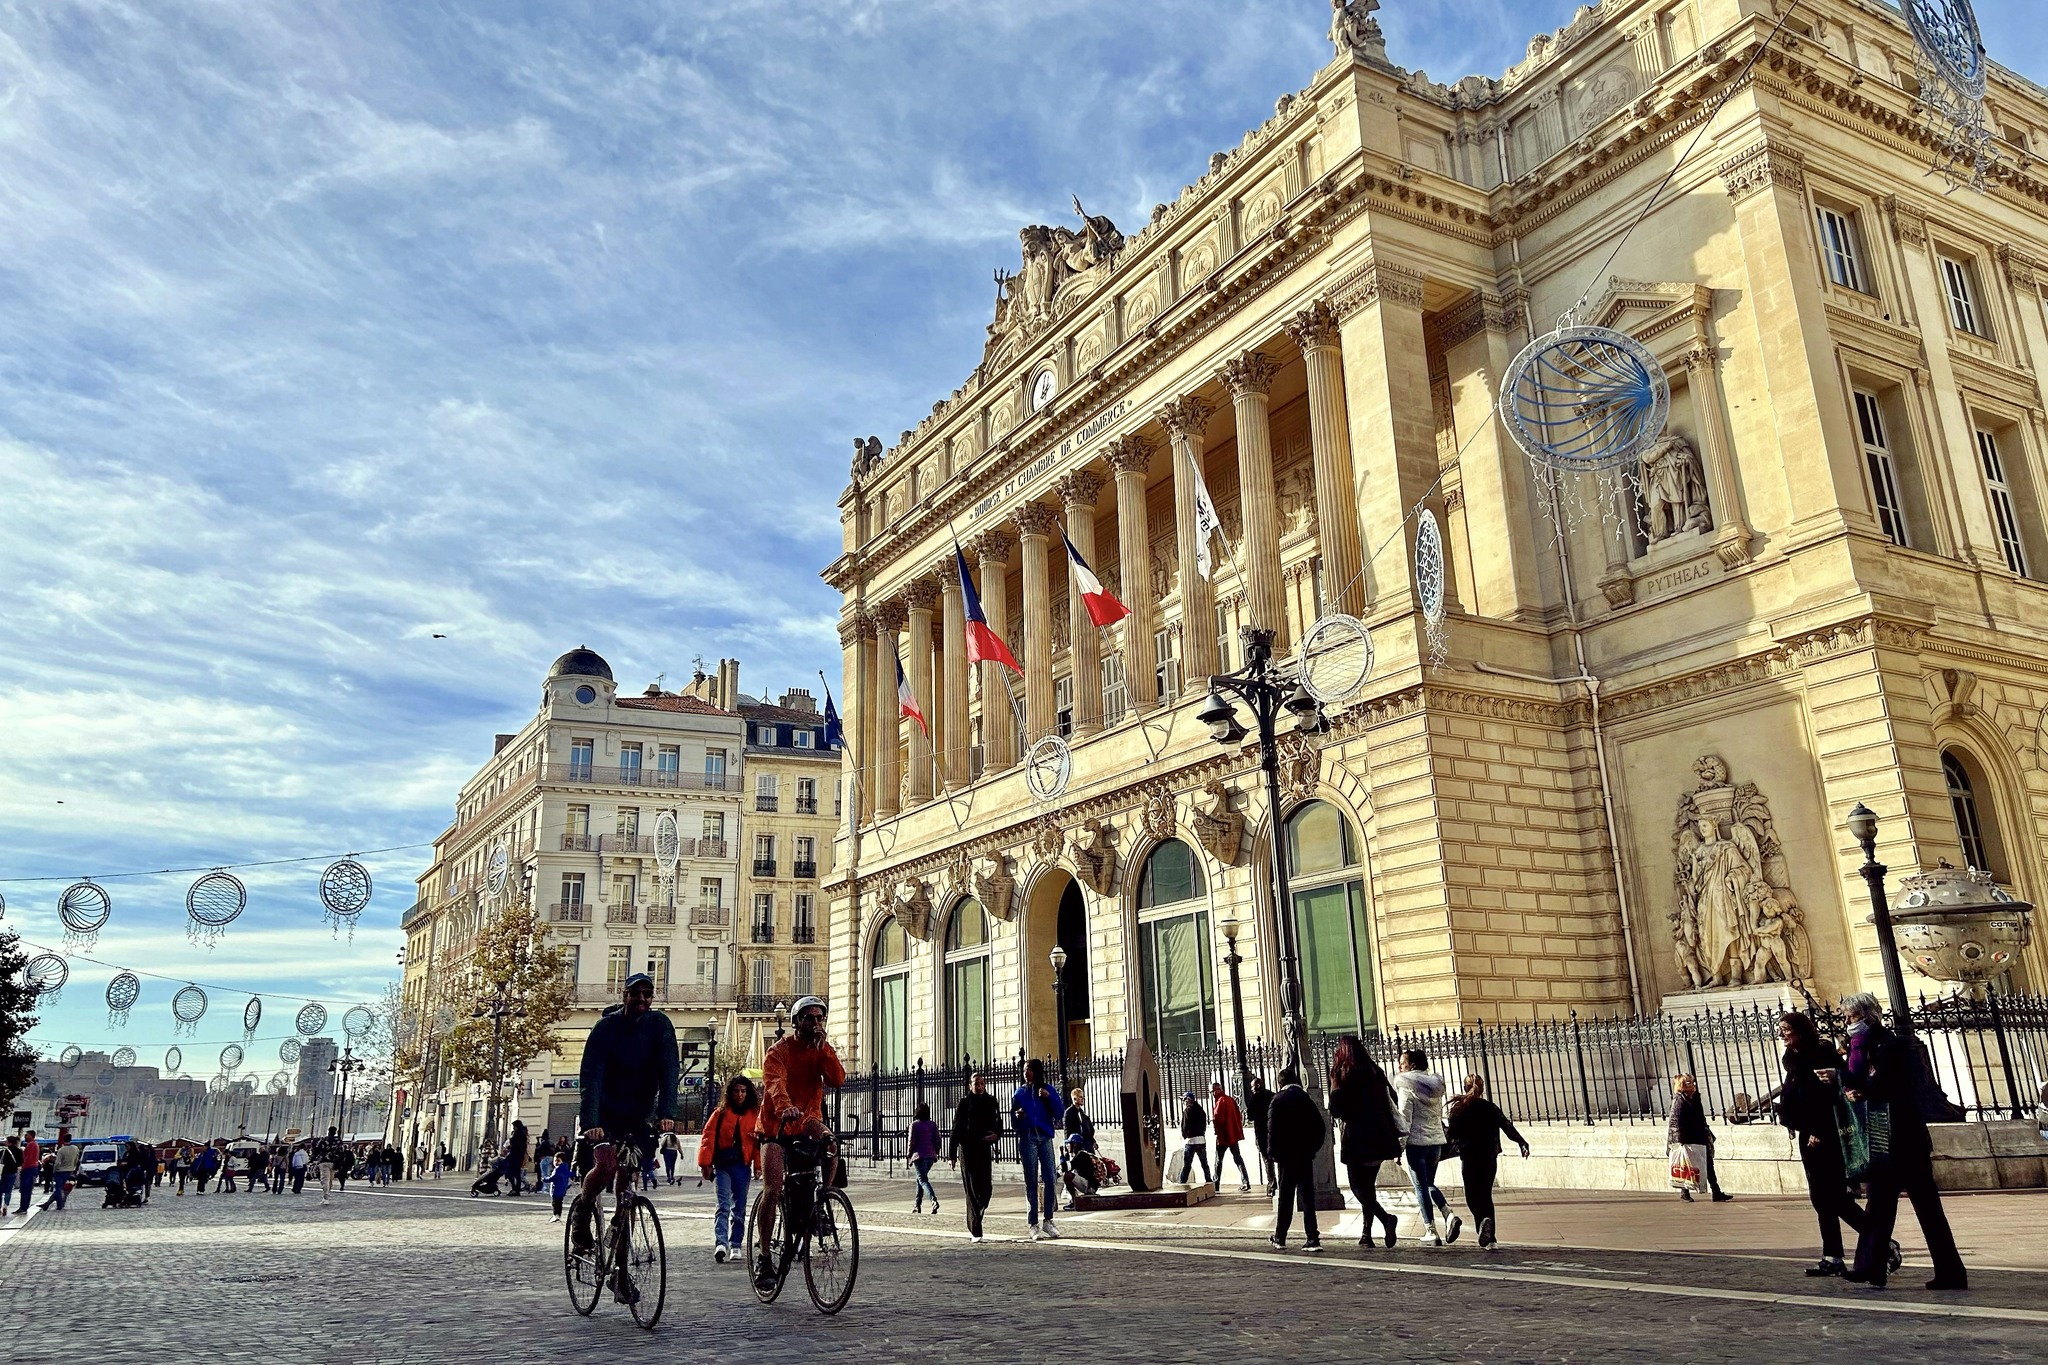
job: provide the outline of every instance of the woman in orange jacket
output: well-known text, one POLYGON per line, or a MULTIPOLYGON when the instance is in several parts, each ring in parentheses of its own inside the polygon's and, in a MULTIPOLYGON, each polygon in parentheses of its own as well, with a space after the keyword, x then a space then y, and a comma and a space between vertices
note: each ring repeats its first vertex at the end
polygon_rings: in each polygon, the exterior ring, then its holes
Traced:
POLYGON ((714 1261, 721 1263, 740 1258, 751 1176, 759 1167, 759 1092, 752 1079, 736 1075, 727 1082, 723 1102, 705 1123, 697 1158, 702 1177, 715 1181, 717 1200, 714 1261))

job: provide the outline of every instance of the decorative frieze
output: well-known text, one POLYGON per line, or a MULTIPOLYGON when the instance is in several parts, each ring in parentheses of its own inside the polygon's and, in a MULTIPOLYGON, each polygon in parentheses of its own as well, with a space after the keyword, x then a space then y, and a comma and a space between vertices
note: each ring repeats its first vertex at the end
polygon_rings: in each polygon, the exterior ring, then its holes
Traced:
POLYGON ((1424 301, 1424 279, 1420 274, 1370 259, 1342 278, 1330 291, 1331 308, 1340 319, 1364 307, 1377 302, 1389 302, 1420 309, 1424 301))
POLYGON ((1804 155, 1792 147, 1767 139, 1721 163, 1718 172, 1730 197, 1739 200, 1765 188, 1776 187, 1799 193, 1804 187, 1804 155))

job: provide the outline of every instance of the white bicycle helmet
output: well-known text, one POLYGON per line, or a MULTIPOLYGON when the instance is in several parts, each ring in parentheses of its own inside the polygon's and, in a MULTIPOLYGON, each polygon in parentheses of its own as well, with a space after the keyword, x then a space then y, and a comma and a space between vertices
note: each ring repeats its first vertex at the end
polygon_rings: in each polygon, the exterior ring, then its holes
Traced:
POLYGON ((829 1009, 826 1001, 819 997, 813 995, 800 998, 793 1005, 790 1012, 790 1018, 794 1019, 800 1016, 805 1009, 812 1007, 817 1007, 822 1015, 829 1015, 829 1009))

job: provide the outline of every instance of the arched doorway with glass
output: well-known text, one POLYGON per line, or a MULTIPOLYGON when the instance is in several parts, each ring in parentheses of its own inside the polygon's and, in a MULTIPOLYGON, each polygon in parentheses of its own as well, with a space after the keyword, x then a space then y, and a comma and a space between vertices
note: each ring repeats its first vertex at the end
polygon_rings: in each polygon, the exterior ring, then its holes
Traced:
POLYGON ((986 1064, 992 1053, 989 1004, 991 931, 988 915, 979 901, 969 896, 958 902, 949 917, 945 933, 942 984, 944 999, 946 1064, 986 1064))
POLYGON ((901 1071, 908 1068, 910 952, 908 934, 892 916, 878 929, 871 952, 868 1063, 874 1071, 901 1071))
POLYGON ((1146 855, 1137 885, 1137 946, 1141 1032, 1153 1051, 1212 1050, 1218 1042, 1208 892, 1198 858, 1188 843, 1168 838, 1146 855))
POLYGON ((1308 1034, 1371 1033, 1377 1026, 1371 943, 1366 915, 1361 841, 1354 825, 1336 805, 1318 799, 1304 804, 1286 818, 1285 846, 1308 1034))

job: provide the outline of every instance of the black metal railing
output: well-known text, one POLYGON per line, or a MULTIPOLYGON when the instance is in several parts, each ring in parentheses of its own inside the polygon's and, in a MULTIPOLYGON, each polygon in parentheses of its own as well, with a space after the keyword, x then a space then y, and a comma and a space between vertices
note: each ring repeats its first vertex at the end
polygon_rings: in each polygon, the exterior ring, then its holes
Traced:
POLYGON ((761 812, 779 812, 779 797, 774 795, 757 794, 756 801, 756 811, 761 812))
POLYGON ((751 925, 751 942, 757 944, 772 944, 775 940, 775 929, 773 923, 756 922, 751 925))
POLYGON ((817 812, 817 802, 815 798, 808 798, 798 797, 795 804, 795 813, 814 816, 817 812))
POLYGON ((816 930, 814 924, 801 922, 792 927, 791 942, 797 944, 814 944, 816 940, 816 930))
POLYGON ((793 861, 792 874, 795 879, 814 879, 817 875, 817 865, 815 861, 793 861))
POLYGON ((548 782, 618 786, 690 791, 735 791, 734 781, 723 772, 687 773, 628 766, 604 766, 572 762, 567 764, 549 763, 540 766, 540 779, 548 782))
MULTIPOLYGON (((1666 1123, 1676 1076, 1693 1075, 1709 1114, 1728 1122, 1770 1122, 1783 1074, 1777 1010, 1752 1006, 1641 1018, 1580 1018, 1375 1033, 1364 1040, 1375 1059, 1392 1075, 1405 1052, 1418 1049, 1456 1091, 1470 1074, 1486 1077, 1488 1095, 1517 1122, 1604 1124, 1666 1123)), ((1918 1003, 1914 1028, 1956 1118, 1983 1121, 2029 1117, 2048 1084, 2048 996, 2005 995, 1918 1003)), ((935 1117, 950 1113, 976 1069, 1002 1104, 1021 1080, 1023 1057, 983 1062, 973 1059, 851 1076, 835 1100, 835 1124, 855 1154, 876 1161, 901 1161, 905 1133, 918 1102, 931 1103, 935 1117)), ((1212 1079, 1238 1090, 1239 1063, 1236 1048, 1220 1045, 1211 1049, 1156 1051, 1162 1095, 1207 1094, 1212 1079)), ((1069 1059, 1067 1083, 1084 1088, 1086 1106, 1099 1127, 1118 1128, 1124 1056, 1120 1052, 1069 1059)), ((1286 1057, 1284 1044, 1259 1041, 1246 1048, 1245 1065, 1272 1086, 1286 1057)), ((1311 1038, 1308 1058, 1315 1075, 1326 1078, 1336 1037, 1311 1038)), ((1840 1046, 1845 1041, 1839 1010, 1810 1003, 1806 1009, 1840 1046)))
POLYGON ((776 860, 771 858, 765 859, 757 858, 753 860, 753 876, 758 877, 774 877, 776 873, 776 860))

